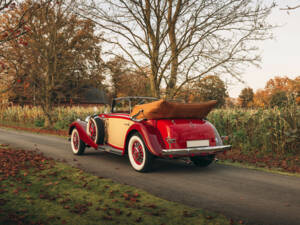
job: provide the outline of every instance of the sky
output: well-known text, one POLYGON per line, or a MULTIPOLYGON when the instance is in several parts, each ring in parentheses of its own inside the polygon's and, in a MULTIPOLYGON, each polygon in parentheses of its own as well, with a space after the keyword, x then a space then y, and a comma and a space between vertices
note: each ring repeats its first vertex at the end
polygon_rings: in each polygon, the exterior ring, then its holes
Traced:
MULTIPOLYGON (((228 85, 228 90, 230 97, 237 98, 243 88, 248 87, 253 88, 254 92, 258 89, 264 88, 268 80, 277 76, 286 76, 293 79, 297 76, 300 76, 300 8, 287 12, 288 11, 278 9, 281 8, 286 7, 286 5, 292 6, 299 5, 300 1, 286 0, 278 0, 277 3, 279 7, 275 8, 269 18, 270 23, 280 26, 273 31, 274 39, 261 42, 258 46, 259 46, 262 59, 261 68, 251 66, 246 69, 242 75, 242 79, 245 83, 244 84, 234 80, 230 80, 232 84, 228 85)), ((266 0, 264 1, 268 2, 271 0, 266 0)))

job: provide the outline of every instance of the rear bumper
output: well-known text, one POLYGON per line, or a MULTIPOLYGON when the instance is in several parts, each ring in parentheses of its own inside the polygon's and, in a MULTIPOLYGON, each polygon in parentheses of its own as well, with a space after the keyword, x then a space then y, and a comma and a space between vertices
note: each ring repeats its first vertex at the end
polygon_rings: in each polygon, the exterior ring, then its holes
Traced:
POLYGON ((174 155, 186 155, 203 153, 206 154, 214 154, 219 152, 223 152, 231 149, 231 145, 224 145, 220 146, 215 146, 201 147, 197 147, 181 149, 164 149, 162 150, 162 154, 163 156, 174 155))

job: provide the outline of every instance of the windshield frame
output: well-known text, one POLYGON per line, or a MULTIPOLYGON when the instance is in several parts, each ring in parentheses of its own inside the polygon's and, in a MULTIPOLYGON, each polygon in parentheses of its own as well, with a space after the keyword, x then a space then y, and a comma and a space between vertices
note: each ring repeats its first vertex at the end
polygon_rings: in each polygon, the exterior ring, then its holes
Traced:
POLYGON ((119 113, 114 111, 116 105, 118 101, 129 101, 129 115, 132 111, 132 109, 134 105, 132 105, 132 100, 140 99, 143 100, 143 99, 147 100, 151 100, 155 101, 160 99, 153 97, 145 97, 133 96, 129 96, 127 97, 123 97, 115 98, 112 100, 111 109, 111 113, 119 113))

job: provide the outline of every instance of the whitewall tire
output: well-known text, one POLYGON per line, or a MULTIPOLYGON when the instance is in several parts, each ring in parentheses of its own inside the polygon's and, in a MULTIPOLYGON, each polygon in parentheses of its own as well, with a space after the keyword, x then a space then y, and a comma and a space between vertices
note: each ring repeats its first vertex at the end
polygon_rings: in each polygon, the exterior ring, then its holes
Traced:
POLYGON ((81 140, 77 129, 75 127, 72 131, 71 138, 71 146, 73 153, 73 154, 78 155, 82 155, 84 153, 85 147, 85 143, 81 140))
POLYGON ((130 137, 127 148, 128 150, 128 154, 129 160, 133 169, 139 172, 146 172, 150 170, 152 166, 153 156, 149 151, 146 146, 141 136, 137 133, 130 137))

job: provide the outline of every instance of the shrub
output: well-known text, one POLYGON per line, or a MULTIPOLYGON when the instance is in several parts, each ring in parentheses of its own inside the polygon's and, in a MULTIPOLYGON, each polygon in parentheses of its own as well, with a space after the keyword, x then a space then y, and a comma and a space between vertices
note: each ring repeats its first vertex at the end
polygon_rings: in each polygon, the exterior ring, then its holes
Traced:
POLYGON ((36 118, 34 122, 34 125, 37 127, 43 127, 44 125, 45 119, 43 118, 36 118))

